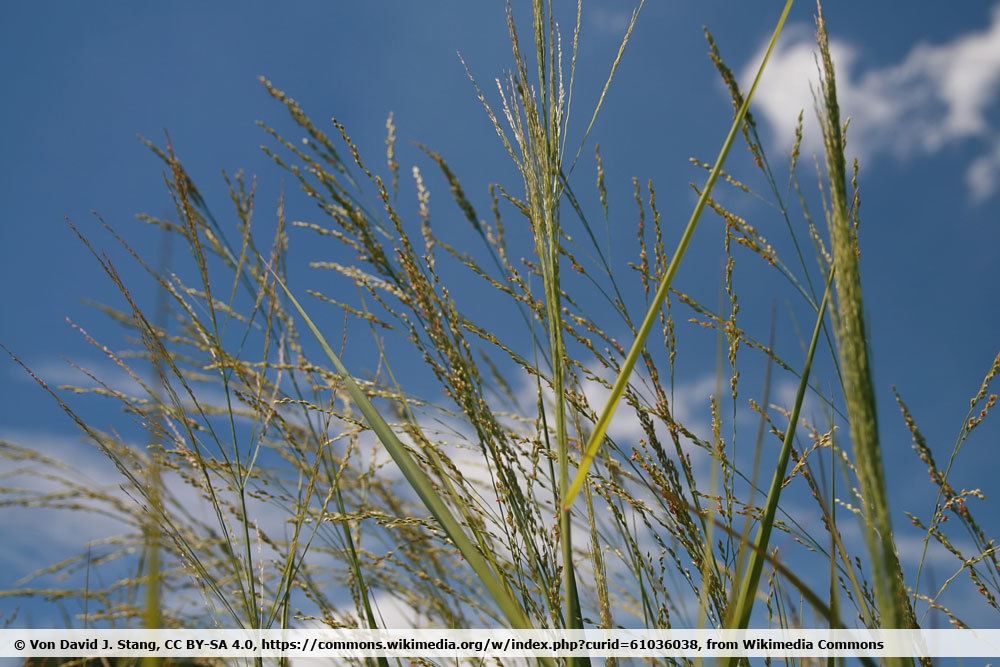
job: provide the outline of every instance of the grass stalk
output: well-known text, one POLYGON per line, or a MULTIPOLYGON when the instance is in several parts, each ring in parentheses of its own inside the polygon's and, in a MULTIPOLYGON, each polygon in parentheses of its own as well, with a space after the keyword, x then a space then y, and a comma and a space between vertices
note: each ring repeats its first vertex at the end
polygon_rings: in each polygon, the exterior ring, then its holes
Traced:
POLYGON ((819 309, 804 363, 792 410, 762 513, 748 567, 737 586, 738 592, 727 615, 726 627, 730 629, 746 629, 749 623, 764 562, 773 528, 803 402, 808 386, 808 382, 830 295, 833 276, 831 272, 819 309))
MULTIPOLYGON (((821 116, 830 194, 830 230, 837 299, 837 339, 852 440, 861 492, 865 503, 864 533, 869 552, 876 595, 883 628, 913 628, 916 623, 904 585, 901 567, 895 550, 878 429, 875 392, 867 337, 860 271, 860 255, 856 226, 850 214, 846 174, 845 143, 837 95, 835 75, 822 8, 817 13, 817 38, 820 50, 822 106, 821 116)), ((909 658, 891 658, 889 664, 913 664, 909 658)))
MULTIPOLYGON (((0 490, 0 506, 95 512, 126 525, 122 534, 87 544, 86 552, 41 568, 1 595, 79 601, 87 627, 104 622, 140 627, 277 626, 378 627, 390 622, 383 601, 420 625, 443 627, 706 627, 746 628, 755 618, 784 628, 829 626, 910 627, 917 599, 963 625, 938 599, 959 578, 998 609, 997 551, 970 508, 979 489, 957 492, 903 402, 897 396, 916 451, 939 491, 933 518, 913 524, 962 563, 933 596, 921 594, 919 570, 910 603, 894 549, 859 280, 857 160, 849 182, 834 77, 822 12, 818 28, 823 78, 818 97, 829 178, 818 185, 830 224, 831 252, 812 219, 795 172, 803 137, 801 114, 789 170, 820 265, 812 279, 749 107, 793 4, 787 1, 745 98, 709 33, 710 55, 733 97, 732 124, 714 163, 694 160, 707 176, 672 257, 666 247, 653 181, 631 180, 638 213, 634 269, 646 307, 642 322, 630 315, 622 272, 612 270, 612 221, 623 219, 598 152, 596 188, 569 179, 615 79, 644 2, 638 1, 592 115, 580 119, 581 148, 566 152, 582 18, 577 1, 567 88, 556 2, 533 0, 524 22, 534 37, 520 44, 510 3, 506 15, 514 65, 496 81, 501 105, 494 109, 472 81, 521 183, 489 185, 491 219, 483 220, 443 156, 418 144, 415 156, 438 165, 432 174, 412 165, 418 220, 407 218, 394 116, 387 122, 386 179, 371 168, 341 122, 329 137, 288 94, 263 81, 305 136, 293 139, 261 123, 277 146, 262 149, 317 206, 313 216, 287 225, 313 231, 322 260, 309 264, 340 281, 309 293, 344 318, 343 340, 334 352, 334 335, 288 289, 289 243, 282 192, 270 254, 256 246, 255 179, 224 174, 240 235, 233 245, 171 147, 153 149, 168 166, 165 184, 177 207, 169 220, 140 216, 192 251, 186 266, 154 268, 109 225, 104 226, 154 280, 161 307, 148 319, 127 279, 72 224, 128 305, 98 307, 127 330, 128 349, 115 351, 70 322, 120 378, 74 365, 85 385, 55 388, 25 368, 115 465, 124 484, 82 482, 73 463, 0 441, 0 464, 16 466, 0 490), (787 364, 774 339, 757 338, 759 318, 736 316, 754 297, 736 288, 738 245, 778 272, 817 317, 811 338, 804 332, 802 368, 787 364), (724 291, 716 310, 680 291, 678 274, 706 205, 724 220, 724 291), (716 390, 703 404, 703 382, 675 383, 681 322, 717 334, 716 390), (64 392, 111 398, 139 428, 104 433, 62 399, 64 392), (738 440, 754 437, 737 404, 741 378, 766 363, 763 389, 754 451, 738 440), (745 178, 723 168, 740 131, 772 197, 760 197, 745 178), (772 364, 799 385, 785 425, 769 406, 772 364), (726 203, 729 186, 775 207, 752 220, 726 203), (817 377, 815 355, 827 344, 846 407, 817 377), (865 566, 837 527, 854 514, 863 520, 865 566), (830 410, 827 431, 802 416, 807 391, 830 410), (808 519, 789 511, 792 492, 816 500, 808 519), (763 238, 773 211, 784 220, 791 238, 763 238), (621 402, 633 419, 620 435, 607 434, 621 402), (450 189, 449 211, 430 206, 436 182, 450 189), (463 247, 454 218, 468 222, 480 248, 463 247), (777 436, 773 467, 763 467, 766 432, 777 436), (607 229, 607 245, 590 222, 599 202, 607 229), (798 552, 820 564, 801 573, 789 568, 798 552), (610 334, 618 317, 627 326, 625 347, 610 334), (346 351, 377 350, 371 361, 347 360, 346 351), (722 400, 727 358, 732 412, 722 400), (781 259, 793 248, 804 276, 781 259), (150 361, 155 382, 132 367, 150 361), (961 529, 970 530, 975 554, 965 550, 961 529), (825 448, 831 448, 832 477, 825 479, 825 448), (144 433, 145 450, 136 449, 133 430, 144 433), (24 583, 52 576, 49 589, 24 583), (852 446, 837 429, 849 422, 852 446)), ((951 459, 999 399, 988 388, 1000 372, 999 356, 974 398, 951 459)))
POLYGON ((274 278, 308 327, 344 382, 349 393, 369 425, 399 467, 407 481, 482 582, 513 628, 531 628, 531 623, 504 583, 467 536, 462 527, 438 494, 431 481, 419 466, 333 350, 318 327, 280 277, 273 273, 274 278))
POLYGON ((647 338, 669 293, 671 285, 696 229, 700 218, 724 165, 734 140, 739 133, 757 88, 795 0, 786 0, 751 87, 735 117, 680 240, 643 320, 592 432, 574 479, 563 499, 565 507, 571 506, 586 480, 588 472, 600 449, 619 404, 629 383, 632 372, 645 347, 647 338))

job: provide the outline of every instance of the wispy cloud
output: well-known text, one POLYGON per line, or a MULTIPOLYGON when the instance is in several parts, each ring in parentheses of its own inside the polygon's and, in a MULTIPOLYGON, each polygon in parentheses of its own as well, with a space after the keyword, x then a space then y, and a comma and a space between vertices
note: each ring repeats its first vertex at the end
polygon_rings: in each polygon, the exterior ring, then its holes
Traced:
POLYGON ((585 13, 588 25, 593 28, 596 32, 620 37, 624 32, 628 24, 631 17, 631 11, 624 8, 625 7, 597 7, 585 13))
MULTIPOLYGON (((879 67, 864 67, 858 47, 840 39, 831 40, 831 51, 837 67, 838 94, 844 115, 850 117, 849 152, 869 159, 885 153, 902 160, 920 154, 930 154, 959 144, 972 145, 979 152, 966 169, 965 180, 974 201, 983 201, 1000 190, 1000 138, 987 113, 1000 98, 1000 5, 996 6, 986 27, 965 33, 938 44, 921 43, 913 47, 900 61, 879 67)), ((807 110, 805 149, 810 152, 819 148, 820 136, 812 111, 818 78, 812 30, 800 25, 790 29, 774 54, 763 79, 756 102, 756 110, 784 149, 791 148, 798 111, 807 110)), ((748 81, 754 73, 763 51, 750 60, 743 72, 743 80, 748 81)))
POLYGON ((103 493, 119 496, 120 475, 111 462, 107 460, 91 445, 78 438, 37 431, 14 431, 6 429, 0 431, 0 439, 27 447, 66 465, 64 469, 47 471, 43 474, 33 473, 30 464, 0 457, 0 477, 3 481, 5 500, 13 504, 0 513, 0 533, 6 536, 5 547, 0 557, 0 566, 11 575, 8 585, 21 576, 86 548, 86 543, 119 534, 127 528, 125 524, 98 510, 100 506, 83 498, 73 499, 79 508, 75 511, 18 507, 18 501, 31 502, 30 498, 65 491, 60 479, 68 479, 103 493), (39 558, 39 545, 44 545, 45 558, 39 558))

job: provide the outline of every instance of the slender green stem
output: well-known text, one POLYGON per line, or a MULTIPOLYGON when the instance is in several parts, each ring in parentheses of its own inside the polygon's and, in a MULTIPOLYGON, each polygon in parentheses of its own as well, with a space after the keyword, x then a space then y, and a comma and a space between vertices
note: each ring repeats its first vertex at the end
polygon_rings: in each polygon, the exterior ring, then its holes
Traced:
POLYGON ((640 326, 635 341, 631 347, 593 431, 573 482, 563 501, 566 507, 570 507, 584 484, 588 472, 603 442, 605 436, 630 379, 631 374, 645 346, 646 340, 668 295, 670 287, 690 243, 701 215, 709 199, 715 183, 722 169, 734 140, 741 128, 756 90, 795 0, 787 0, 778 21, 752 85, 736 115, 681 238, 654 297, 640 326))
MULTIPOLYGON (((837 337, 843 374, 845 398, 859 484, 865 505, 864 533, 869 552, 881 626, 885 628, 917 628, 917 623, 909 599, 895 547, 878 429, 877 406, 862 292, 857 229, 849 212, 844 151, 845 143, 837 95, 834 67, 822 9, 817 14, 817 33, 822 71, 823 112, 821 117, 830 190, 830 232, 836 278, 837 306, 837 337)), ((886 660, 890 665, 912 665, 911 657, 894 657, 886 660)))
POLYGON ((753 550, 748 568, 739 585, 739 591, 734 604, 727 617, 726 627, 732 629, 744 629, 748 626, 780 498, 802 405, 808 386, 808 380, 830 295, 833 275, 831 271, 818 313, 793 406, 772 480, 754 543, 753 550))
POLYGON ((317 326, 282 280, 276 274, 272 274, 296 310, 303 319, 344 382, 349 393, 369 425, 402 471, 403 475, 490 593, 511 625, 516 628, 531 628, 530 621, 507 587, 465 533, 463 528, 437 493, 432 482, 412 457, 330 346, 317 326))

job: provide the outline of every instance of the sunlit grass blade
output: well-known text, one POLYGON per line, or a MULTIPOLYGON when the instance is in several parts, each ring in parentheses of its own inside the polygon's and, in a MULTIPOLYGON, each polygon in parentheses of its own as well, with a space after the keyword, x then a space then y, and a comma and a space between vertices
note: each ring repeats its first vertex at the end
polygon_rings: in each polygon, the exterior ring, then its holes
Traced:
POLYGON ((795 0, 787 0, 768 45, 767 49, 747 95, 737 112, 713 167, 703 187, 699 198, 655 295, 639 328, 634 342, 623 364, 591 435, 576 475, 568 491, 563 498, 564 506, 570 507, 584 483, 590 468, 599 450, 630 379, 631 374, 645 346, 647 338, 669 293, 670 287, 690 243, 701 215, 707 203, 736 136, 739 133, 756 90, 795 0))
MULTIPOLYGON (((901 568, 895 548, 878 430, 876 402, 862 292, 857 226, 850 212, 846 178, 845 144, 837 94, 834 67, 821 7, 817 16, 817 38, 820 50, 822 105, 821 120, 830 190, 830 230, 837 297, 837 337, 851 437, 861 491, 865 504, 865 537, 869 552, 876 596, 882 628, 909 628, 917 626, 905 587, 901 568)), ((911 658, 892 658, 889 664, 912 664, 911 658)))
MULTIPOLYGON (((162 596, 163 578, 160 547, 161 533, 155 512, 151 512, 144 527, 145 551, 145 604, 143 622, 146 629, 158 629, 163 627, 162 596)), ((160 502, 159 494, 161 483, 159 468, 153 454, 150 458, 148 477, 151 503, 156 504, 160 502)), ((159 667, 163 662, 161 658, 146 655, 141 662, 142 667, 159 667)), ((162 507, 156 507, 156 511, 162 512, 162 507)))
POLYGON ((732 629, 745 629, 749 622, 774 523, 803 402, 807 389, 815 352, 822 328, 831 290, 832 273, 831 272, 821 303, 803 367, 792 410, 763 510, 747 569, 738 585, 738 591, 727 614, 726 627, 732 629))
POLYGON ((412 488, 485 586, 510 624, 516 628, 528 628, 531 624, 523 610, 500 579, 465 533, 462 527, 437 493, 432 482, 412 457, 333 350, 313 320, 277 274, 272 274, 296 310, 303 319, 344 382, 350 395, 370 426, 398 466, 412 488))

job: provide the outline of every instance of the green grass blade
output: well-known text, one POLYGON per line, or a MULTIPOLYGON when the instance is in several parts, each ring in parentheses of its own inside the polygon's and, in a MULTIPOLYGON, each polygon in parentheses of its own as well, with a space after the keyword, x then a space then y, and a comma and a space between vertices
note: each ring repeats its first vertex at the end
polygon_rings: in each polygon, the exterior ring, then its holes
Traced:
MULTIPOLYGON (((834 266, 836 271, 837 313, 837 339, 844 383, 844 390, 859 485, 865 504, 864 534, 868 548, 881 628, 918 628, 904 580, 904 575, 896 552, 878 427, 876 399, 860 272, 860 254, 856 223, 848 209, 844 131, 841 120, 834 69, 824 17, 820 6, 817 16, 817 39, 820 53, 822 104, 821 120, 830 190, 829 223, 834 266)), ((890 665, 913 665, 912 657, 892 657, 885 662, 890 665)))
POLYGON ((510 624, 516 628, 530 628, 530 623, 523 610, 499 577, 465 533, 462 527, 436 491, 432 482, 416 462, 354 379, 306 311, 278 275, 273 273, 275 279, 311 331, 345 383, 351 397, 376 435, 386 448, 415 492, 485 586, 510 624))
MULTIPOLYGON (((155 507, 155 511, 148 514, 144 528, 144 538, 146 553, 146 595, 143 624, 146 629, 158 629, 163 627, 162 598, 163 577, 160 547, 161 531, 154 512, 162 512, 162 503, 160 497, 161 481, 159 468, 155 452, 151 452, 147 474, 149 482, 150 501, 155 507)), ((162 657, 146 656, 141 659, 141 667, 159 667, 163 662, 162 657)))
POLYGON ((649 307, 628 354, 593 431, 573 482, 563 500, 565 506, 569 507, 578 495, 605 436, 629 381, 632 372, 645 346, 646 340, 658 316, 659 311, 667 296, 674 277, 691 241, 698 222, 724 164, 734 140, 741 128, 753 97, 791 9, 794 0, 787 0, 778 21, 752 85, 736 115, 681 238, 652 302, 649 307))
POLYGON ((812 365, 830 295, 833 274, 831 271, 819 310, 804 364, 793 407, 764 508, 760 524, 756 535, 749 565, 739 585, 737 597, 727 616, 727 629, 745 629, 749 622, 777 510, 802 405, 807 388, 812 365))

